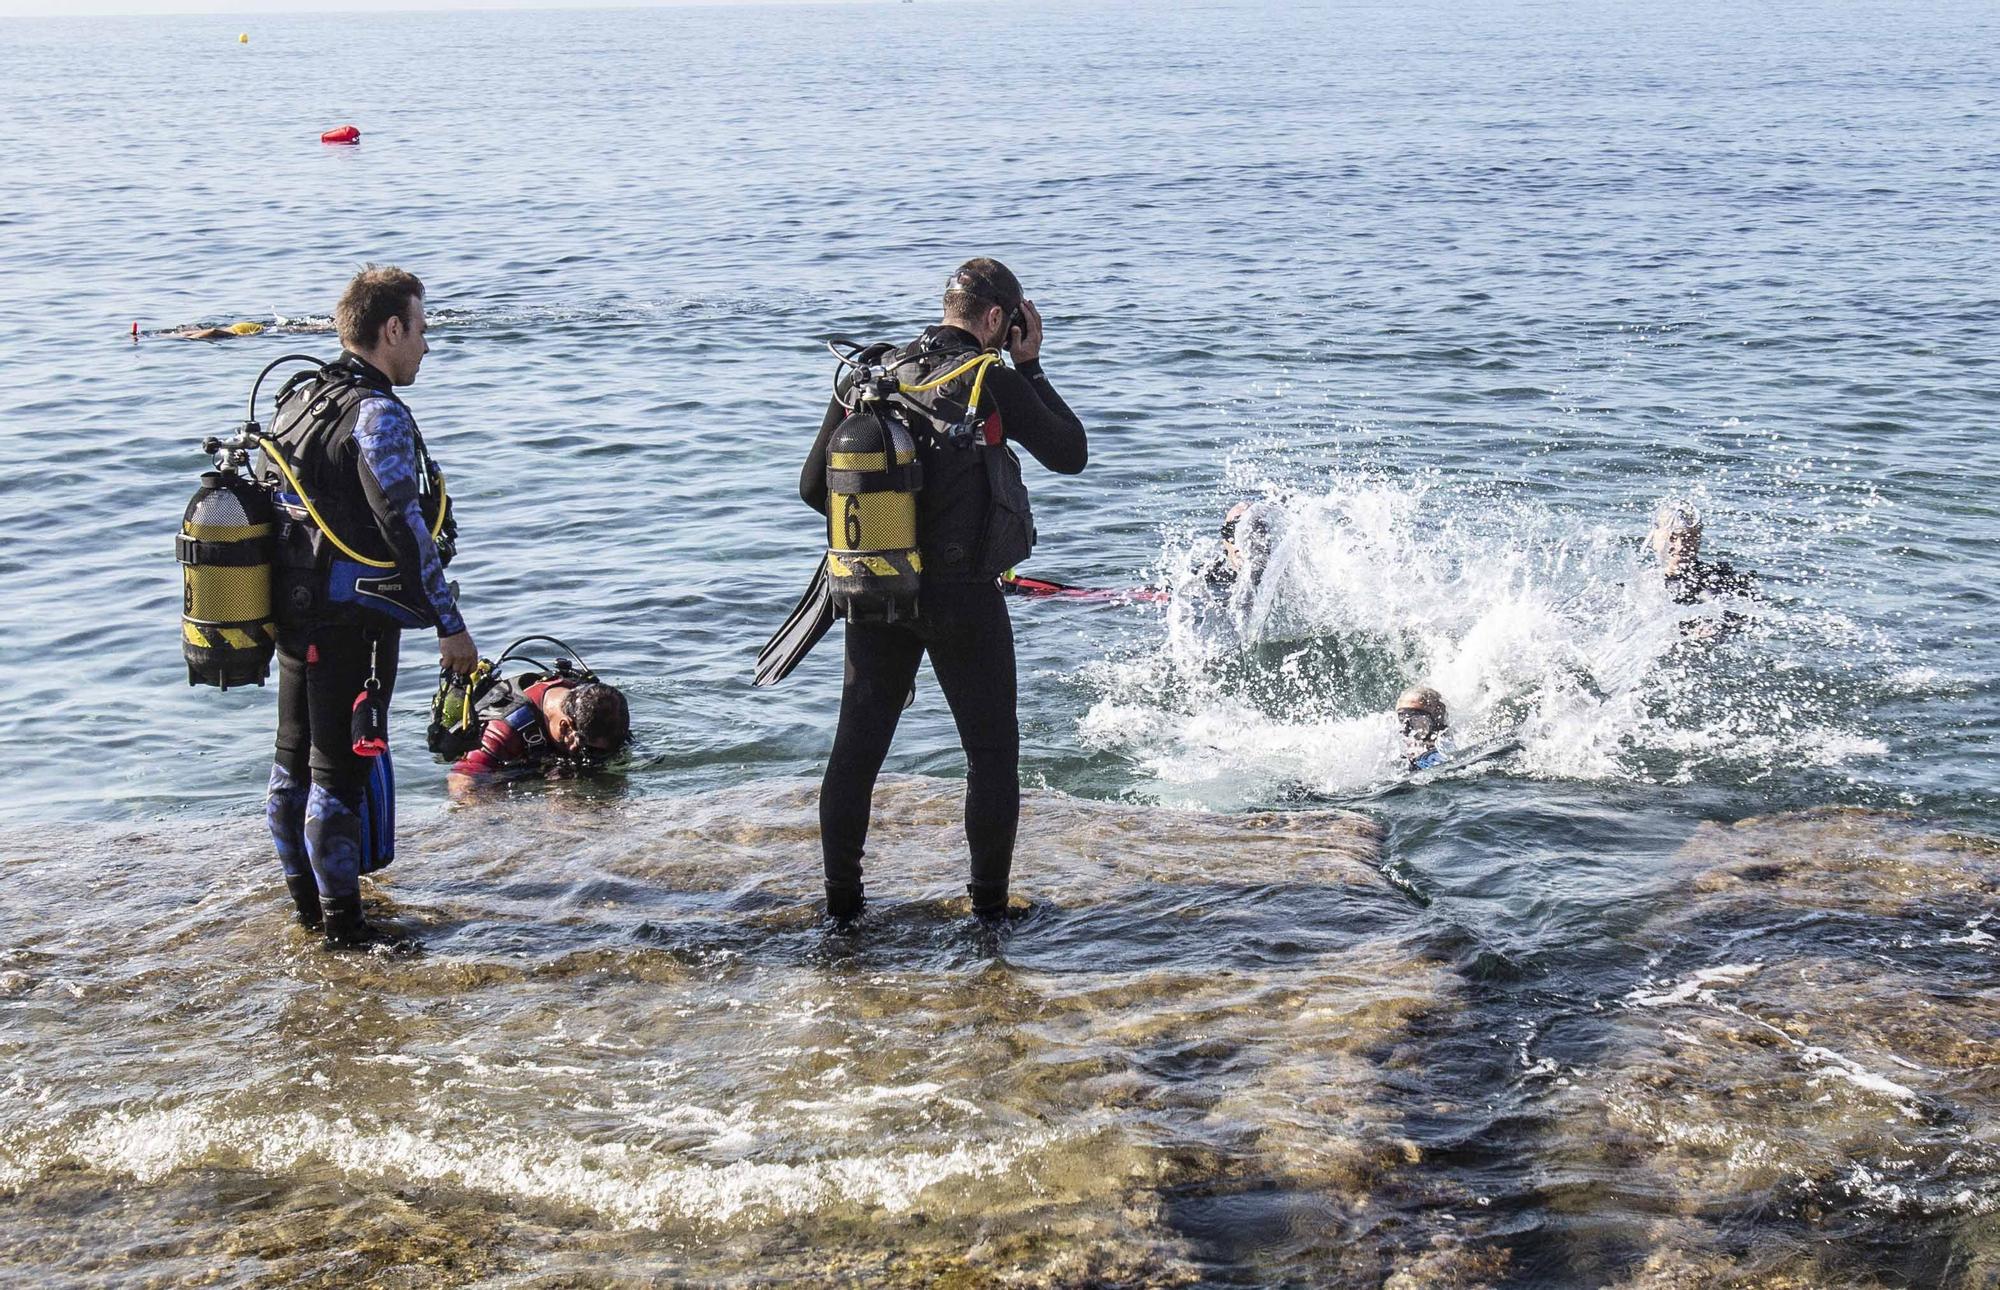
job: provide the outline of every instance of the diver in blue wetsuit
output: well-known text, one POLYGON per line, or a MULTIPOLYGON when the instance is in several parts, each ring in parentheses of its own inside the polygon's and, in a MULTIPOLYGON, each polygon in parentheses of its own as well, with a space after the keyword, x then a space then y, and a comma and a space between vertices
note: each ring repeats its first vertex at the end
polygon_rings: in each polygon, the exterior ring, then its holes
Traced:
POLYGON ((1450 758, 1437 746, 1448 725, 1448 711, 1440 693, 1435 688, 1420 686, 1405 690, 1396 701, 1396 714, 1404 739, 1403 754, 1407 769, 1411 772, 1434 769, 1445 765, 1450 758))
POLYGON ((412 384, 427 350, 421 281, 401 269, 369 267, 351 280, 334 312, 344 351, 336 361, 286 382, 264 448, 264 475, 276 502, 279 722, 267 800, 267 821, 302 925, 323 929, 329 948, 360 948, 388 940, 362 916, 359 879, 393 858, 394 790, 385 729, 402 627, 434 627, 444 667, 465 674, 479 658, 443 573, 457 540, 444 481, 396 387, 412 384))

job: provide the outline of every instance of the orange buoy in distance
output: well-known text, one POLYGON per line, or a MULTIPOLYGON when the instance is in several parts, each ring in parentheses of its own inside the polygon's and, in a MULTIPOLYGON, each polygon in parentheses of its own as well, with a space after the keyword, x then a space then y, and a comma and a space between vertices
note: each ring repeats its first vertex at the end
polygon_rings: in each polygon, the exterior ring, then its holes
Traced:
POLYGON ((357 126, 349 124, 325 131, 320 137, 322 142, 328 144, 358 144, 360 140, 360 133, 357 126))

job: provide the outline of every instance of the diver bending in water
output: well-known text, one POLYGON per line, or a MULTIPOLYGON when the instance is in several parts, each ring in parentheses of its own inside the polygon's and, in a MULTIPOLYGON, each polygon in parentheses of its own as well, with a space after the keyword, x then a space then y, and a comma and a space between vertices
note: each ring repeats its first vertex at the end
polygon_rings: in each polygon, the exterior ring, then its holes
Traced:
MULTIPOLYGON (((447 777, 447 790, 456 798, 469 797, 480 785, 498 783, 566 766, 587 769, 600 766, 630 741, 629 705, 621 689, 598 680, 594 674, 561 658, 553 668, 542 668, 510 678, 496 678, 479 694, 469 697, 478 726, 478 743, 453 763, 447 777)), ((443 751, 434 727, 432 743, 434 751, 443 751)))

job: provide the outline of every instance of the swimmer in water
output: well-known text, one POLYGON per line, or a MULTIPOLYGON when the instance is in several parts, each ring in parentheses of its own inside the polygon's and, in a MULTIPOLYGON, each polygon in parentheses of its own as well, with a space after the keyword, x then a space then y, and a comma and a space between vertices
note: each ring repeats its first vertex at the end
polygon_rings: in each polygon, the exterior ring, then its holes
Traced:
POLYGON ((1275 543, 1274 526, 1271 507, 1262 502, 1244 501, 1236 504, 1228 511, 1220 530, 1221 550, 1203 569, 1202 576, 1210 590, 1229 593, 1242 579, 1254 583, 1263 573, 1275 543))
POLYGON ((1396 700, 1395 711, 1403 738, 1403 755, 1407 769, 1412 772, 1438 768, 1449 760, 1438 744, 1449 723, 1447 707, 1439 691, 1426 685, 1406 689, 1396 700))
POLYGON ((251 321, 243 321, 220 327, 207 326, 180 328, 161 333, 164 337, 194 340, 223 340, 262 334, 266 329, 265 325, 251 321))
MULTIPOLYGON (((1700 558, 1704 522, 1694 506, 1684 501, 1671 500, 1659 506, 1646 542, 1658 559, 1668 591, 1675 604, 1696 605, 1722 597, 1748 597, 1754 594, 1751 578, 1724 561, 1706 562, 1700 558)), ((1742 625, 1745 616, 1729 609, 1718 619, 1692 619, 1683 625, 1684 634, 1700 639, 1713 639, 1742 625)))

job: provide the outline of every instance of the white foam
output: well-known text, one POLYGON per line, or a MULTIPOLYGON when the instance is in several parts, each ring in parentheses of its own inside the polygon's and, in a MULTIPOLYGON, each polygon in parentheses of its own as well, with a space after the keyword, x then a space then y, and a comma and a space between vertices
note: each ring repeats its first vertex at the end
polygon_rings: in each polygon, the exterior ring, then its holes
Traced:
POLYGON ((1886 1077, 1870 1071, 1845 1056, 1819 1046, 1804 1046, 1801 1051, 1801 1059, 1809 1065, 1826 1067, 1829 1072, 1847 1080, 1863 1090, 1887 1096, 1900 1101, 1914 1101, 1919 1096, 1915 1091, 1886 1077))
POLYGON ((646 1228, 675 1223, 722 1222, 745 1215, 778 1219, 844 1206, 905 1213, 942 1182, 1018 1174, 1026 1158, 1055 1140, 1053 1133, 1033 1133, 999 1141, 971 1141, 933 1150, 919 1147, 798 1161, 736 1160, 721 1164, 701 1163, 622 1142, 590 1143, 547 1128, 521 1139, 503 1131, 456 1137, 456 1129, 361 1124, 347 1118, 299 1112, 252 1118, 191 1102, 171 1109, 106 1113, 55 1141, 7 1153, 0 1180, 16 1187, 68 1159, 148 1185, 180 1170, 225 1163, 279 1176, 319 1165, 355 1178, 466 1188, 511 1200, 588 1211, 620 1226, 646 1228))
POLYGON ((1715 1002, 1713 987, 1719 984, 1735 984, 1760 971, 1761 964, 1743 965, 1725 965, 1701 970, 1664 991, 1641 989, 1634 990, 1625 996, 1625 1002, 1631 1006, 1644 1008, 1673 1006, 1690 1002, 1715 1002))

